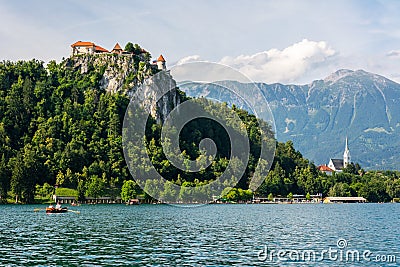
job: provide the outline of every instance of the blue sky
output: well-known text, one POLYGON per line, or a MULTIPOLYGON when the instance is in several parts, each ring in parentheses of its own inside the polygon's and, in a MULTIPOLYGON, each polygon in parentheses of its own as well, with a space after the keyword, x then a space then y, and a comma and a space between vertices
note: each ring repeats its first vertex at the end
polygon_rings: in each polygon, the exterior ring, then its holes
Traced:
POLYGON ((400 82, 400 1, 268 1, 131 1, 77 1, 73 0, 55 1, 45 0, 37 1, 12 0, 0 0, 0 60, 13 60, 34 58, 46 61, 53 59, 59 60, 70 55, 70 44, 78 40, 91 41, 110 50, 117 41, 123 46, 129 41, 139 44, 152 53, 153 57, 163 54, 169 65, 196 60, 204 60, 223 63, 238 69, 256 81, 291 83, 308 83, 315 79, 321 79, 340 68, 361 69, 380 74, 400 82))

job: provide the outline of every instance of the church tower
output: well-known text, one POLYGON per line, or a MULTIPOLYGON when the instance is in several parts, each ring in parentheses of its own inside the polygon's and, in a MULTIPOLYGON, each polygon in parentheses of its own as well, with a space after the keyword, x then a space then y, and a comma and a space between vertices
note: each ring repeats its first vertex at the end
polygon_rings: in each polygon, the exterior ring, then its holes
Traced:
POLYGON ((343 156, 343 167, 347 167, 351 162, 351 158, 350 153, 348 146, 348 139, 346 136, 345 150, 343 156))

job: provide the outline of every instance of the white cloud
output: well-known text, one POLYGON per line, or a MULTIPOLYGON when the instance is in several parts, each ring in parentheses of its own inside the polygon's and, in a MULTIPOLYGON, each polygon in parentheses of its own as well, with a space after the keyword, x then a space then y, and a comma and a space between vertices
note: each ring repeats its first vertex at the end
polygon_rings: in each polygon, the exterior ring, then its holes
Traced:
POLYGON ((202 58, 198 55, 190 55, 192 56, 188 56, 183 58, 177 61, 176 65, 181 65, 192 62, 200 61, 201 59, 202 58))
POLYGON ((300 42, 294 44, 282 50, 272 49, 251 55, 242 55, 235 57, 227 56, 221 59, 219 63, 227 65, 237 69, 255 81, 260 81, 269 83, 276 82, 281 82, 285 83, 289 82, 293 82, 300 79, 302 75, 303 75, 314 66, 328 61, 330 57, 334 56, 336 53, 325 41, 316 42, 305 39, 300 42))
POLYGON ((350 1, 275 1, 255 0, 250 4, 245 1, 205 1, 181 1, 175 5, 167 1, 139 1, 133 5, 127 0, 123 0, 118 6, 106 1, 94 5, 89 1, 70 0, 66 1, 43 0, 39 3, 35 1, 0 1, 0 52, 0 60, 11 60, 37 58, 45 61, 70 56, 70 44, 78 40, 93 41, 106 48, 112 48, 117 41, 122 45, 129 41, 139 44, 154 55, 164 54, 169 67, 186 55, 197 55, 187 57, 178 63, 190 62, 205 59, 215 62, 228 62, 257 81, 292 83, 308 83, 315 79, 321 79, 340 68, 361 69, 380 74, 400 81, 400 51, 398 46, 400 38, 398 11, 400 7, 400 1, 350 1), (229 4, 229 12, 225 11, 229 4), (309 39, 301 41, 305 36, 309 39))
POLYGON ((388 57, 400 57, 400 50, 393 50, 389 52, 386 54, 388 57))

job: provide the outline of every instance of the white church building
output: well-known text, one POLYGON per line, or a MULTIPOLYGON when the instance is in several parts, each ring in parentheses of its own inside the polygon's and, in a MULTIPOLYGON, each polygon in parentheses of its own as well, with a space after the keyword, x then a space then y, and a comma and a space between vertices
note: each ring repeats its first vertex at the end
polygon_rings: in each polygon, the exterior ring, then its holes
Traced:
POLYGON ((340 172, 345 168, 347 167, 347 165, 351 163, 351 157, 348 145, 348 138, 346 137, 344 154, 343 155, 343 159, 330 159, 328 166, 329 168, 333 170, 333 171, 340 172))
POLYGON ((333 171, 338 172, 342 172, 343 168, 346 168, 351 162, 351 157, 348 145, 348 138, 346 137, 345 145, 345 149, 343 155, 343 159, 330 159, 328 165, 322 165, 318 167, 318 169, 328 174, 332 174, 333 171))

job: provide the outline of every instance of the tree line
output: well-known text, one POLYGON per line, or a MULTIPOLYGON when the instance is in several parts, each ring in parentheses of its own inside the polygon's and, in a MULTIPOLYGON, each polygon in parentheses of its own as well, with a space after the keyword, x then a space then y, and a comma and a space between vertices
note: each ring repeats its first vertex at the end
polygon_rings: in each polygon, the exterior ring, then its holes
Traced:
MULTIPOLYGON (((68 59, 58 64, 53 61, 45 66, 43 62, 37 60, 0 63, 0 197, 3 202, 10 198, 19 202, 32 203, 38 195, 45 196, 51 194, 55 185, 76 190, 78 200, 87 196, 98 197, 112 194, 121 195, 124 200, 141 194, 150 199, 137 185, 135 181, 137 177, 131 175, 125 162, 122 147, 122 125, 126 109, 129 103, 129 97, 121 93, 108 93, 99 86, 104 70, 89 67, 89 71, 84 74, 66 63, 68 59)), ((312 194, 321 193, 326 196, 364 196, 370 201, 378 202, 400 197, 399 171, 364 171, 357 165, 352 164, 342 172, 329 176, 319 171, 314 164, 303 157, 290 141, 285 143, 276 142, 276 151, 272 168, 259 189, 255 193, 249 190, 249 180, 256 166, 259 156, 262 136, 259 127, 259 122, 255 116, 233 106, 231 108, 243 122, 250 141, 250 157, 244 173, 235 187, 225 190, 222 197, 232 201, 247 200, 254 195, 264 195, 285 196, 291 194, 312 194)), ((169 181, 164 184, 150 180, 145 191, 149 192, 155 188, 175 200, 185 200, 185 190, 195 190, 196 186, 203 185, 215 180, 223 173, 229 163, 230 153, 226 131, 216 123, 205 119, 194 120, 182 130, 180 137, 180 149, 188 160, 205 160, 199 148, 199 141, 207 137, 213 139, 218 147, 218 151, 211 165, 200 173, 187 172, 176 168, 168 162, 160 143, 161 127, 154 119, 148 119, 146 135, 146 152, 141 148, 134 148, 140 153, 148 153, 158 172, 169 181), (182 192, 174 192, 169 183, 180 185, 184 188, 182 192)), ((142 82, 145 73, 139 72, 139 67, 151 63, 146 59, 137 58, 138 71, 127 76, 142 82)), ((274 135, 270 127, 264 136, 269 140, 273 140, 274 135)), ((239 169, 241 162, 234 162, 239 169)))

